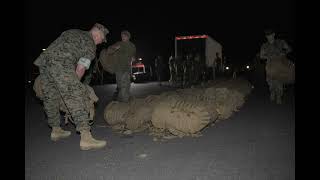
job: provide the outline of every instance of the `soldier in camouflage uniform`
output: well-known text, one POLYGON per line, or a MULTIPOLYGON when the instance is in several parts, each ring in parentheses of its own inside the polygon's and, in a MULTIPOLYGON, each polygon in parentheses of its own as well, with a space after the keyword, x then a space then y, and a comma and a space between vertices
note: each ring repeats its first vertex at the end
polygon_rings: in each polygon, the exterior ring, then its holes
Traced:
POLYGON ((186 55, 185 59, 184 57, 183 60, 182 65, 183 69, 182 80, 183 80, 182 87, 185 88, 188 86, 189 79, 188 74, 189 76, 188 70, 189 72, 189 64, 188 60, 189 62, 188 58, 189 60, 189 55, 186 55))
POLYGON ((136 49, 135 45, 131 42, 130 43, 131 34, 127 31, 122 31, 121 34, 122 41, 119 41, 114 44, 108 48, 108 51, 113 54, 113 52, 118 63, 116 64, 114 68, 115 68, 116 79, 118 91, 118 96, 117 100, 123 102, 127 102, 129 101, 130 93, 131 77, 130 79, 131 69, 131 62, 133 58, 134 58, 136 53, 136 49))
POLYGON ((206 69, 206 63, 204 59, 203 60, 199 54, 200 60, 200 65, 199 63, 200 68, 199 66, 200 72, 199 70, 200 74, 200 82, 203 83, 205 82, 206 78, 206 72, 207 74, 206 69))
POLYGON ((222 59, 217 51, 216 56, 216 60, 215 58, 216 65, 217 73, 221 73, 222 71, 222 59))
POLYGON ((194 81, 195 83, 199 83, 199 82, 201 78, 200 75, 201 77, 201 71, 202 73, 201 68, 201 62, 200 55, 197 53, 194 58, 194 81))
POLYGON ((177 57, 176 61, 176 65, 177 79, 177 86, 182 87, 183 85, 183 81, 184 77, 183 79, 184 71, 184 61, 185 61, 184 57, 177 57))
MULTIPOLYGON (((260 51, 260 58, 262 59, 266 59, 267 63, 273 60, 273 58, 278 56, 285 55, 291 51, 291 49, 287 43, 283 40, 279 39, 275 39, 275 32, 271 30, 266 30, 265 33, 265 37, 266 35, 267 42, 262 45, 260 51)), ((271 101, 272 101, 276 100, 277 104, 281 104, 283 93, 283 83, 275 79, 270 77, 267 75, 266 79, 269 86, 270 93, 270 97, 271 101)))
POLYGON ((170 78, 169 82, 172 84, 175 82, 175 70, 174 66, 175 60, 172 55, 169 57, 168 66, 169 64, 170 78))
POLYGON ((189 58, 190 59, 189 53, 188 56, 187 54, 183 62, 183 86, 184 88, 188 87, 189 83, 189 75, 190 65, 189 60, 190 62, 189 58))
POLYGON ((157 76, 157 79, 160 87, 162 84, 161 85, 162 78, 162 73, 164 66, 163 60, 161 56, 157 56, 155 59, 155 68, 157 76))
POLYGON ((194 73, 195 69, 194 67, 195 65, 194 61, 194 57, 192 54, 189 60, 189 84, 191 85, 195 84, 195 77, 194 73))
POLYGON ((187 59, 187 73, 186 71, 187 75, 187 87, 190 87, 194 82, 194 62, 193 62, 194 60, 193 55, 190 53, 187 59))
POLYGON ((70 136, 71 132, 63 130, 60 126, 60 113, 59 109, 60 99, 61 97, 71 115, 77 130, 81 133, 80 148, 81 150, 85 150, 101 148, 106 145, 106 141, 97 140, 93 138, 90 131, 89 118, 89 112, 86 111, 85 105, 83 97, 85 96, 85 86, 80 81, 83 76, 85 71, 89 69, 91 61, 95 58, 96 49, 96 45, 102 43, 106 39, 105 35, 109 32, 103 25, 96 23, 89 31, 85 31, 77 29, 73 29, 65 31, 52 43, 40 55, 35 61, 34 64, 39 67, 41 79, 43 80, 44 101, 44 108, 48 118, 48 124, 52 127, 51 138, 54 141, 70 136))

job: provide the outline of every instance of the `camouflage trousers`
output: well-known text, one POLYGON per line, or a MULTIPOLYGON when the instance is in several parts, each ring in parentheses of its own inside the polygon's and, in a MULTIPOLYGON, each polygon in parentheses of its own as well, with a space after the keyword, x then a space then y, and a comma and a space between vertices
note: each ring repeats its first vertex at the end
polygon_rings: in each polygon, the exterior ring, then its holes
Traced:
POLYGON ((192 83, 191 74, 191 69, 190 67, 186 67, 184 68, 183 77, 183 88, 187 88, 190 87, 191 83, 192 83))
POLYGON ((83 97, 85 97, 85 88, 83 84, 79 81, 75 71, 66 70, 62 67, 40 67, 40 78, 42 79, 43 87, 44 99, 43 101, 44 105, 44 109, 46 113, 48 118, 48 122, 49 126, 54 127, 60 126, 60 110, 59 106, 61 98, 61 96, 67 108, 70 113, 76 126, 77 131, 90 130, 89 120, 89 112, 86 111, 86 105, 84 101, 83 97))
POLYGON ((275 101, 276 99, 277 104, 281 104, 282 103, 283 91, 284 91, 283 88, 283 83, 280 82, 269 77, 267 77, 267 82, 269 87, 270 95, 270 99, 271 101, 275 101))
POLYGON ((169 70, 170 73, 170 77, 169 82, 171 83, 175 82, 175 73, 173 68, 171 67, 169 67, 170 72, 169 70))
POLYGON ((188 73, 184 73, 183 76, 182 87, 185 88, 189 87, 189 81, 190 83, 189 79, 189 75, 188 77, 189 74, 188 73))
POLYGON ((161 85, 162 78, 161 80, 162 74, 161 69, 160 68, 156 70, 157 78, 158 83, 161 85))
POLYGON ((116 80, 118 91, 118 96, 117 100, 123 102, 127 102, 129 101, 130 93, 130 88, 131 84, 130 77, 130 73, 128 72, 116 72, 116 80))
POLYGON ((194 70, 193 77, 193 83, 195 84, 199 84, 199 82, 201 79, 200 74, 201 76, 201 71, 199 66, 197 65, 196 65, 194 70))

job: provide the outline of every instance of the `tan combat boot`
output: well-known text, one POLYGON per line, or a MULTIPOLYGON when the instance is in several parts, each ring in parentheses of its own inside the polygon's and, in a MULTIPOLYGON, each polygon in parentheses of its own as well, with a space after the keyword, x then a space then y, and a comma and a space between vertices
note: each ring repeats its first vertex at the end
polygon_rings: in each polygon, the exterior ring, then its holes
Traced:
POLYGON ((66 131, 64 130, 60 127, 52 127, 51 138, 52 141, 58 141, 60 139, 65 138, 71 135, 71 132, 70 131, 66 131))
POLYGON ((80 148, 82 150, 86 150, 95 149, 104 148, 102 147, 106 146, 106 141, 101 140, 97 140, 93 138, 90 131, 88 130, 84 130, 79 133, 81 133, 80 148))

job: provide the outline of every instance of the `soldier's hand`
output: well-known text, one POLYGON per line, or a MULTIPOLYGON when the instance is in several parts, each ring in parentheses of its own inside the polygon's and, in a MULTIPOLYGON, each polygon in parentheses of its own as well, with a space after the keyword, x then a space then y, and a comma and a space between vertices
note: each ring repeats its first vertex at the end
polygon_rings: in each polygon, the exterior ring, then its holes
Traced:
POLYGON ((85 66, 81 65, 83 64, 78 64, 76 68, 76 73, 80 81, 83 76, 85 72, 85 66))

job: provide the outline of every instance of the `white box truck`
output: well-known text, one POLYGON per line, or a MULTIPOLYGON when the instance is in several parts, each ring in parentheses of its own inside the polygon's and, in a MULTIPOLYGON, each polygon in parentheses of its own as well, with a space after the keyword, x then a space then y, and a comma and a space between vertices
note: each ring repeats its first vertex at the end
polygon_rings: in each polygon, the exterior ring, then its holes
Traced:
MULTIPOLYGON (((215 79, 215 70, 217 65, 220 65, 215 63, 217 52, 220 58, 224 57, 223 56, 222 51, 223 48, 221 44, 209 36, 207 35, 191 35, 189 36, 176 36, 175 39, 175 58, 180 57, 185 57, 188 53, 197 54, 197 52, 200 56, 202 61, 204 61, 207 68, 212 68, 213 79, 215 79)), ((223 66, 222 62, 221 60, 221 66, 223 66)))

